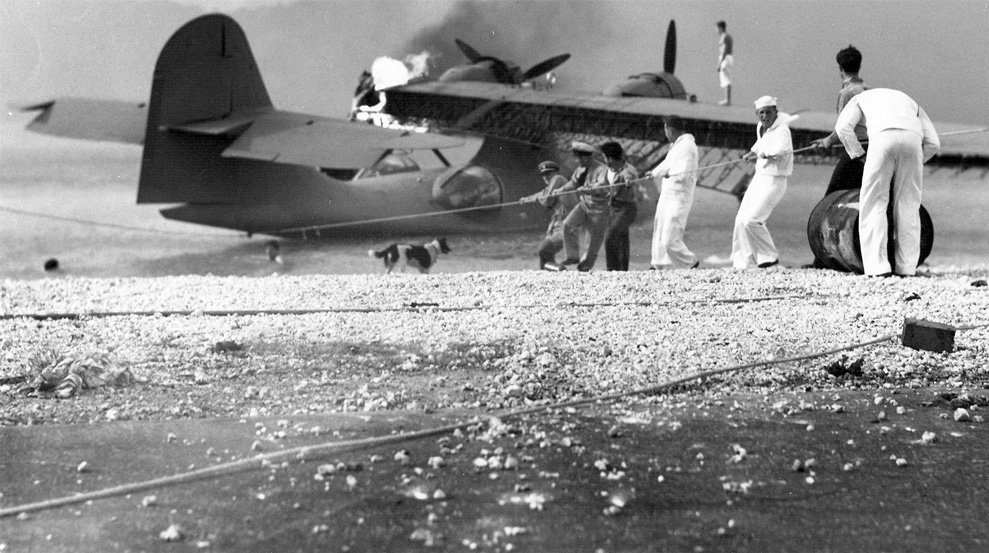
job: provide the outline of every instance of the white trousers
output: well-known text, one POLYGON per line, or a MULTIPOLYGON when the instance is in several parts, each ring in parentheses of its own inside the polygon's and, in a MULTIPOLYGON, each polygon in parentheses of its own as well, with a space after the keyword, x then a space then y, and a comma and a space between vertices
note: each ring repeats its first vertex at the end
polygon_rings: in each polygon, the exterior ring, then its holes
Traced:
POLYGON ((651 253, 651 265, 655 267, 691 267, 697 261, 696 257, 683 242, 685 228, 693 200, 693 193, 681 194, 663 191, 658 201, 653 223, 653 229, 651 253))
POLYGON ((768 218, 785 193, 787 185, 787 177, 767 175, 757 173, 753 177, 744 195, 735 218, 731 256, 734 269, 743 269, 753 267, 763 263, 778 261, 779 253, 765 224, 768 218))
POLYGON ((921 227, 919 211, 921 203, 923 162, 922 141, 917 134, 899 129, 891 129, 869 135, 869 147, 866 156, 860 199, 859 236, 865 275, 877 275, 894 271, 890 264, 887 251, 888 235, 886 212, 890 199, 890 183, 892 180, 892 200, 893 204, 895 272, 901 275, 915 275, 920 253, 920 231, 921 227))

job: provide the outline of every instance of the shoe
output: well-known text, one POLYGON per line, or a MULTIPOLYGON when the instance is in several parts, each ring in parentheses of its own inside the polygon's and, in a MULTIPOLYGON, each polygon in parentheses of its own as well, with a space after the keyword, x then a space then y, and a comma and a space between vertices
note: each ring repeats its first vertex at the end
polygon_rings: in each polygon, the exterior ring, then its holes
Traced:
POLYGON ((756 266, 759 268, 769 268, 778 265, 779 261, 777 260, 773 260, 775 261, 761 263, 756 266))
POLYGON ((541 269, 543 270, 556 272, 565 271, 566 268, 553 262, 547 262, 542 265, 541 269))
POLYGON ((691 269, 695 269, 699 268, 700 264, 700 260, 696 261, 695 262, 690 268, 691 269))
POLYGON ((886 272, 882 273, 873 275, 867 275, 868 277, 873 278, 889 278, 893 276, 893 272, 886 272))
POLYGON ((566 259, 560 264, 564 266, 577 264, 581 261, 579 259, 569 258, 566 259))

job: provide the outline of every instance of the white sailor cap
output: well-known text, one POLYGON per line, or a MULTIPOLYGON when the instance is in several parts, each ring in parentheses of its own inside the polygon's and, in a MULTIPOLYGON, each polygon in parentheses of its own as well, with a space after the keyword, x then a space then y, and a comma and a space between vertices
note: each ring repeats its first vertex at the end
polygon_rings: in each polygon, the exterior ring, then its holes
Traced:
POLYGON ((596 152, 596 149, 591 145, 585 142, 579 141, 573 141, 571 145, 571 151, 574 153, 578 153, 592 155, 596 152))
POLYGON ((761 97, 754 101, 754 105, 757 110, 766 107, 777 107, 777 98, 767 95, 761 97))

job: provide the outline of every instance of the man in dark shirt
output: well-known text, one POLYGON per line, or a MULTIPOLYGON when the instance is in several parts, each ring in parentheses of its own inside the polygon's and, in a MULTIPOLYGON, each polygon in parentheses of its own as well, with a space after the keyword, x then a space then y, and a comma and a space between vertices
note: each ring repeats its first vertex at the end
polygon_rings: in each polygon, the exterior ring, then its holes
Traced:
POLYGON ((629 271, 630 247, 629 228, 635 221, 637 214, 636 196, 634 182, 638 176, 637 170, 627 162, 621 145, 614 141, 604 143, 600 148, 605 157, 605 163, 608 168, 607 176, 608 184, 612 187, 610 204, 611 208, 610 222, 605 241, 606 264, 609 271, 629 271))
MULTIPOLYGON (((836 58, 842 80, 842 86, 837 99, 836 113, 840 113, 851 99, 868 88, 858 74, 860 69, 862 58, 860 51, 850 44, 848 47, 838 52, 836 58)), ((864 157, 853 159, 842 149, 839 154, 839 158, 826 191, 825 195, 838 190, 855 189, 860 188, 864 169, 864 157)), ((827 151, 841 143, 836 133, 832 132, 829 136, 812 142, 819 151, 827 151)), ((856 125, 855 132, 860 142, 867 143, 867 138, 865 125, 856 125)))
MULTIPOLYGON (((851 99, 869 88, 859 76, 862 59, 861 51, 850 45, 837 53, 836 58, 842 82, 837 101, 836 110, 839 114, 851 99)), ((838 154, 838 160, 824 195, 826 196, 838 190, 860 189, 864 170, 864 156, 855 159, 851 159, 843 147, 838 154)), ((834 130, 829 136, 816 140, 812 144, 820 152, 825 153, 842 143, 834 130)), ((868 142, 865 126, 860 124, 855 127, 855 134, 866 149, 868 142)), ((828 268, 829 264, 815 255, 814 262, 804 267, 815 268, 828 268)))

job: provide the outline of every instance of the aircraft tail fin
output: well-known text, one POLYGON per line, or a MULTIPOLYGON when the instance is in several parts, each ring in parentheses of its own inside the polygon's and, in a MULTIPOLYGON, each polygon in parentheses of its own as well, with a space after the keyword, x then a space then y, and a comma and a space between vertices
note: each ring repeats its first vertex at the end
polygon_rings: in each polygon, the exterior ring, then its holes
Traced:
POLYGON ((255 116, 271 111, 273 107, 243 30, 232 18, 221 14, 211 14, 194 19, 175 32, 161 51, 155 67, 148 113, 137 203, 162 203, 183 202, 224 204, 236 202, 239 195, 235 178, 237 171, 234 165, 244 161, 221 158, 221 154, 246 126, 235 125, 215 133, 188 132, 189 123, 215 121, 228 118, 249 121, 255 116))

